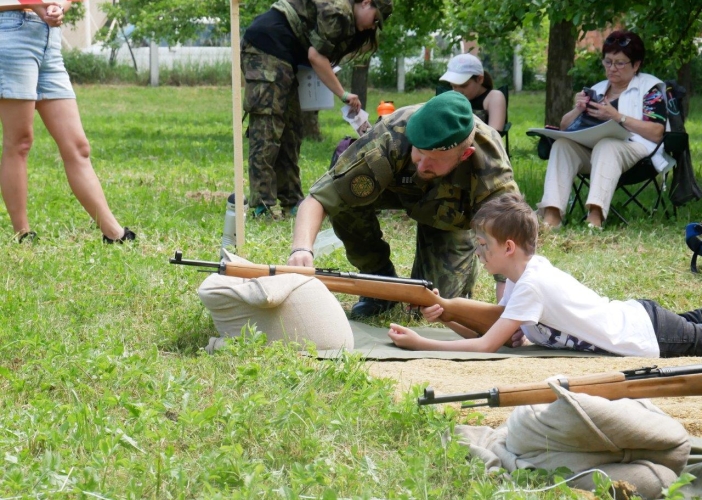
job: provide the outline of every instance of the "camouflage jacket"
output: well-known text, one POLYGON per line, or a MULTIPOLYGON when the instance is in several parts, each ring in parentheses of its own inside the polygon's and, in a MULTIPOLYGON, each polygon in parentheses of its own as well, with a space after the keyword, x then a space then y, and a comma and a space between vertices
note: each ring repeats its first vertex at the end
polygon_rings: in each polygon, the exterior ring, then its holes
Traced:
POLYGON ((339 60, 343 55, 347 54, 356 31, 352 0, 278 0, 272 7, 285 15, 293 31, 300 42, 306 48, 313 47, 321 54, 331 60, 339 60))
POLYGON ((311 188, 310 195, 319 201, 331 217, 341 212, 376 202, 384 191, 392 192, 411 218, 421 223, 443 230, 469 230, 472 216, 484 201, 503 193, 519 191, 513 177, 512 169, 498 133, 475 117, 476 134, 474 142, 475 152, 447 176, 427 181, 416 176, 416 168, 411 159, 411 147, 405 135, 405 129, 408 119, 421 105, 402 108, 387 116, 370 131, 350 146, 340 157, 333 169, 324 174, 311 188))

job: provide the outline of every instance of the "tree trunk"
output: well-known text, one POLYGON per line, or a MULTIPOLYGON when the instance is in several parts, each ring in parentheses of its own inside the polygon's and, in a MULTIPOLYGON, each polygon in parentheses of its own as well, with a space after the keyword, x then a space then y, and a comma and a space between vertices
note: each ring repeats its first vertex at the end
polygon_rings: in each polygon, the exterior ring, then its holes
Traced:
POLYGON ((692 84, 692 80, 691 65, 689 61, 681 66, 678 72, 677 76, 677 80, 679 84, 683 86, 686 90, 686 94, 684 99, 682 103, 683 115, 687 118, 689 111, 689 107, 690 99, 694 94, 694 89, 692 84))
POLYGON ((574 97, 572 77, 567 74, 574 65, 576 38, 576 31, 572 22, 563 21, 555 24, 551 24, 549 32, 549 41, 547 65, 546 92, 545 124, 559 126, 562 116, 574 107, 574 97))
POLYGON ((303 139, 309 139, 314 141, 319 142, 323 140, 319 125, 318 115, 318 111, 302 111, 303 133, 303 139))
POLYGON ((359 97, 362 108, 368 111, 369 108, 366 101, 367 97, 368 76, 369 70, 369 64, 367 63, 364 65, 354 65, 353 68, 351 86, 351 92, 359 97))

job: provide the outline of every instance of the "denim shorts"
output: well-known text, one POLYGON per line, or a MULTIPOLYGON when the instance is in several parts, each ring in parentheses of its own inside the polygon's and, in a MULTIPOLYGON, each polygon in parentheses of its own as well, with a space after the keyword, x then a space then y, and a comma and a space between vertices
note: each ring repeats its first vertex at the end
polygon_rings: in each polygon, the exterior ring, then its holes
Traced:
POLYGON ((51 99, 74 99, 75 95, 67 72, 65 68, 61 52, 61 28, 51 28, 34 13, 16 10, 0 12, 0 99, 36 100, 51 99))

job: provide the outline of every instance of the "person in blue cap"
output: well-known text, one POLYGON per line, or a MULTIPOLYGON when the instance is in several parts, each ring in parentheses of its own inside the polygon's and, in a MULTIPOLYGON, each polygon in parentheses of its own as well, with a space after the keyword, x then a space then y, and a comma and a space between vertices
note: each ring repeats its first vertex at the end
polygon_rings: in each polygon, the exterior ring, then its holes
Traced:
MULTIPOLYGON (((470 103, 461 93, 451 91, 438 95, 426 103, 401 108, 384 117, 342 154, 335 165, 314 184, 298 211, 288 265, 313 266, 313 244, 325 216, 329 216, 334 231, 344 245, 349 262, 363 273, 396 277, 389 244, 383 238, 377 211, 384 209, 402 209, 418 224, 412 278, 432 281, 444 297, 471 296, 478 269, 474 236, 470 228, 472 216, 483 203, 506 192, 519 192, 510 163, 498 133, 473 115, 470 103)), ((362 297, 351 309, 351 317, 373 317, 392 308, 396 302, 362 297)))

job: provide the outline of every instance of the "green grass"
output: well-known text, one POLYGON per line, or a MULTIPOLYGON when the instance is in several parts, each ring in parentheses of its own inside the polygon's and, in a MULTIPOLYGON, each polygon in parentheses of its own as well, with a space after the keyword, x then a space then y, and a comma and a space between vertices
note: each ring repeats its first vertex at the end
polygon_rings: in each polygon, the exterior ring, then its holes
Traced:
MULTIPOLYGON (((41 240, 34 246, 15 244, 5 207, 0 208, 1 285, 0 330, 0 497, 137 498, 492 498, 502 483, 479 463, 464 461, 465 451, 455 444, 441 445, 441 433, 472 416, 415 407, 416 388, 401 401, 394 401, 392 382, 370 378, 357 357, 322 362, 299 356, 293 346, 265 346, 261 335, 253 332, 212 357, 200 350, 216 330, 194 291, 205 277, 195 270, 167 264, 175 249, 182 249, 186 258, 212 260, 218 257, 226 195, 233 189, 231 95, 230 88, 150 88, 97 86, 77 88, 83 121, 91 142, 94 164, 116 216, 139 234, 135 244, 103 246, 98 232, 71 194, 54 144, 37 118, 36 141, 30 157, 30 219, 41 240)), ((681 234, 686 223, 700 218, 702 202, 679 209, 677 219, 638 218, 626 227, 614 225, 595 235, 576 224, 543 239, 542 252, 576 277, 610 298, 652 298, 677 311, 699 307, 700 278, 689 274, 689 253, 681 234)), ((540 198, 545 163, 536 157, 534 141, 523 134, 528 127, 543 125, 543 94, 510 96, 512 157, 517 181, 532 205, 540 198)), ((248 219, 241 255, 257 263, 285 263, 293 221, 274 224, 248 219)), ((321 112, 324 142, 303 144, 301 163, 305 190, 327 168, 334 146, 350 129, 336 110, 321 112)), ((382 215, 399 273, 408 276, 413 256, 413 224, 400 214, 382 215)), ((700 165, 701 101, 695 100, 688 124, 695 164, 700 165)), ((396 107, 428 99, 429 92, 404 95, 370 92, 370 115, 381 99, 395 101, 396 107)), ((318 265, 351 270, 340 250, 319 260, 318 265)), ((476 290, 477 299, 493 301, 492 279, 482 274, 476 290)), ((546 484, 547 476, 535 472, 520 481, 522 487, 546 484)), ((378 324, 407 319, 396 311, 378 320, 378 324)), ((568 493, 559 491, 538 498, 564 498, 568 493)), ((339 296, 346 307, 356 298, 339 296)))

